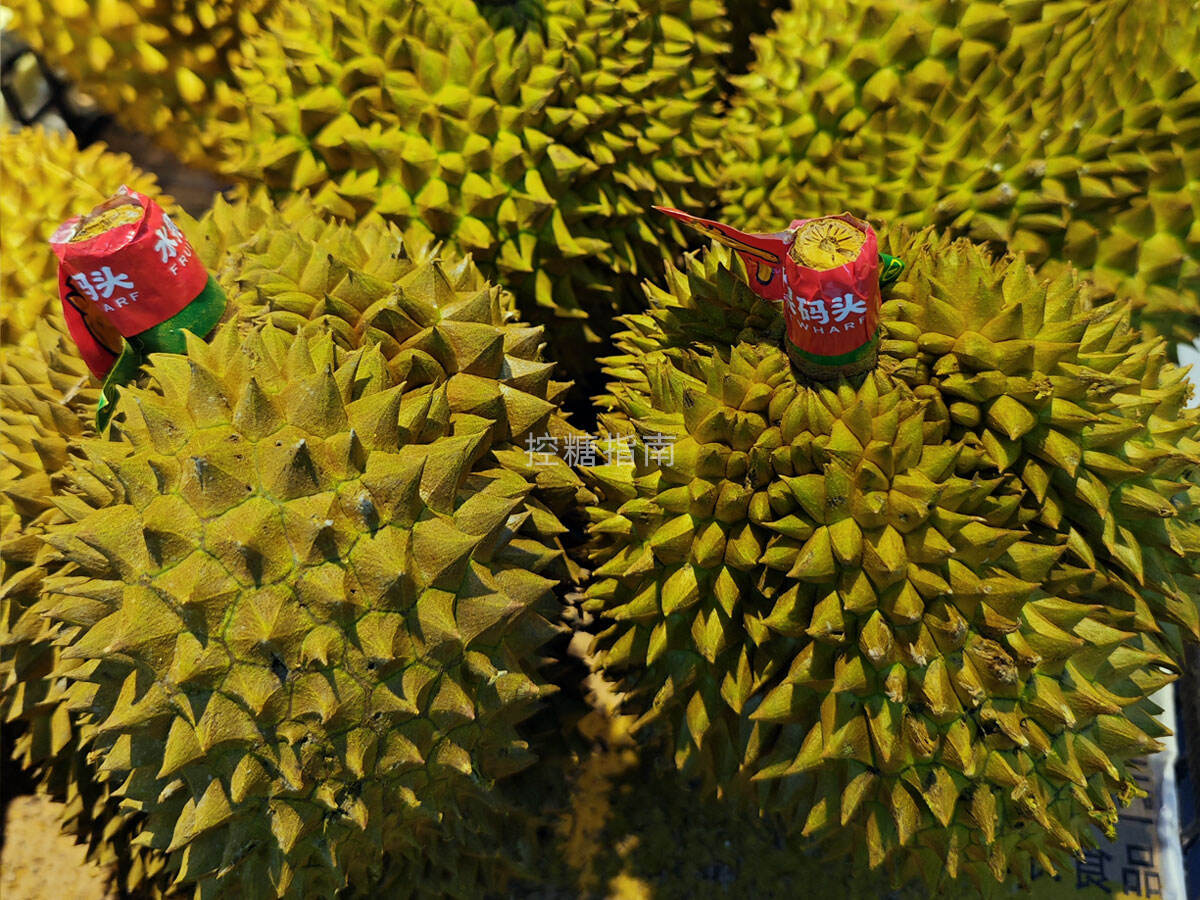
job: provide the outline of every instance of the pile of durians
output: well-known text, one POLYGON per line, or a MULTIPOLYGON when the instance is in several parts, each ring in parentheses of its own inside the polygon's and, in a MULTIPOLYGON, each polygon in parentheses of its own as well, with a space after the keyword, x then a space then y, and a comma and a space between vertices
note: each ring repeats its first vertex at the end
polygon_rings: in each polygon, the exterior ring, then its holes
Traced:
POLYGON ((1200 630, 1200 418, 1173 347, 1200 334, 1200 9, 1191 0, 941 0, 876 2, 687 0, 9 0, 18 34, 129 127, 236 185, 193 220, 125 157, 32 127, 0 136, 3 231, 0 289, 0 712, 16 758, 63 805, 64 825, 138 897, 794 897, 818 883, 849 897, 980 896, 1071 868, 1139 794, 1137 765, 1167 733, 1151 695, 1173 682, 1200 630), (230 302, 224 322, 177 354, 152 354, 101 433, 94 426, 98 390, 64 328, 49 233, 125 184, 152 196, 175 216, 230 302), (652 205, 674 206, 749 230, 782 231, 792 219, 848 211, 871 221, 906 271, 883 292, 879 362, 869 374, 820 383, 796 373, 783 347, 783 310, 750 290, 741 263, 723 247, 694 245, 652 205))

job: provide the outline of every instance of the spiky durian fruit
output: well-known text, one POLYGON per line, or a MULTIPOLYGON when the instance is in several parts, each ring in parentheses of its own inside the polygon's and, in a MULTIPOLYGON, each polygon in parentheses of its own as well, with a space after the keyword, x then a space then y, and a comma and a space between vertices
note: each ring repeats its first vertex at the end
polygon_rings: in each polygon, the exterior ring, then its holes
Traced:
POLYGON ((34 127, 0 133, 0 179, 6 187, 0 194, 0 217, 4 224, 0 244, 0 345, 39 346, 35 323, 45 319, 64 329, 57 293, 57 262, 46 241, 63 220, 88 209, 126 185, 156 199, 168 209, 173 201, 160 195, 155 177, 134 167, 128 155, 108 152, 100 142, 81 150, 73 135, 34 127))
MULTIPOLYGON (((549 466, 528 467, 522 445, 527 433, 575 434, 556 407, 565 386, 551 379, 552 366, 541 358, 540 330, 516 321, 511 296, 488 284, 470 263, 415 241, 404 241, 398 230, 374 218, 352 227, 325 222, 305 197, 292 198, 278 210, 259 195, 232 205, 220 200, 202 223, 179 219, 202 258, 230 298, 230 315, 243 322, 269 322, 302 336, 331 331, 341 349, 378 345, 398 371, 406 370, 408 389, 444 385, 451 411, 458 419, 488 424, 493 452, 510 469, 537 484, 536 497, 526 498, 527 526, 543 542, 556 540, 566 531, 551 510, 569 510, 582 486, 561 459, 549 466)), ((27 661, 9 686, 24 696, 39 692, 39 703, 22 702, 20 711, 30 726, 25 762, 45 767, 47 787, 78 800, 86 812, 103 805, 75 762, 76 734, 65 730, 65 712, 59 704, 61 679, 40 681, 52 657, 46 643, 55 633, 35 603, 42 576, 22 581, 32 590, 6 593, 6 620, 22 621, 5 634, 5 653, 27 661)), ((68 824, 92 842, 96 858, 107 859, 114 851, 133 867, 125 883, 130 886, 165 865, 160 855, 143 853, 132 859, 110 839, 115 806, 68 824)), ((70 412, 89 420, 96 393, 87 387, 70 412)), ((555 576, 574 575, 574 567, 558 552, 536 562, 555 566, 555 576)), ((47 394, 41 411, 54 420, 66 414, 60 396, 47 394)), ((28 491, 62 520, 48 490, 28 491)), ((43 553, 44 568, 63 564, 61 556, 43 553)), ((388 871, 413 874, 411 860, 388 871)), ((37 546, 36 534, 24 533, 21 541, 37 546)), ((84 384, 90 384, 81 365, 76 364, 84 384)), ((61 493, 60 478, 49 485, 61 493)))
POLYGON ((44 610, 65 629, 61 667, 71 708, 90 725, 90 759, 125 807, 141 811, 146 843, 176 858, 181 882, 197 882, 200 893, 234 890, 249 896, 325 896, 348 885, 367 893, 389 858, 418 852, 444 832, 468 831, 475 807, 487 808, 491 783, 528 763, 530 756, 516 729, 548 689, 537 677, 537 649, 552 632, 553 580, 541 576, 557 555, 545 542, 524 535, 530 484, 490 461, 491 421, 452 411, 449 385, 412 387, 402 357, 386 360, 378 347, 342 352, 328 335, 293 336, 268 325, 245 336, 230 322, 210 344, 191 339, 187 356, 158 355, 149 366, 150 385, 121 391, 119 419, 108 439, 91 441, 71 483, 78 496, 58 500, 75 522, 52 526, 46 539, 75 569, 46 584, 44 610))
POLYGON ((1189 342, 1200 330, 1200 83, 1200 7, 1189 0, 1142 4, 1111 0, 1081 5, 1053 0, 1016 3, 904 2, 857 4, 805 0, 778 14, 776 31, 756 42, 758 59, 739 87, 729 125, 723 179, 724 218, 750 230, 776 231, 796 217, 847 208, 892 224, 933 225, 1002 250, 1023 251, 1031 263, 1052 272, 1065 261, 1083 270, 1108 295, 1133 298, 1138 319, 1149 331, 1189 342))
POLYGON ((928 233, 887 248, 911 264, 907 276, 885 295, 880 368, 859 380, 817 387, 796 377, 781 346, 782 316, 729 270, 725 248, 667 274, 667 288, 651 288, 649 314, 626 317, 620 356, 610 359, 609 431, 635 435, 632 463, 583 470, 604 499, 591 509, 594 575, 587 606, 610 622, 598 639, 599 661, 628 695, 626 706, 673 737, 676 765, 793 819, 806 835, 831 835, 833 844, 867 847, 872 865, 895 864, 904 876, 1027 878, 1034 863, 1048 870, 1116 822, 1116 804, 1137 792, 1127 761, 1154 749, 1162 730, 1149 695, 1176 675, 1184 639, 1200 636, 1195 555, 1200 548, 1199 419, 1183 406, 1189 390, 1182 371, 1168 364, 1163 341, 1146 342, 1131 328, 1128 304, 1093 307, 1091 288, 1070 273, 1040 284, 1021 258, 994 263, 974 244, 936 240, 928 233))
MULTIPOLYGON (((512 295, 490 284, 470 260, 371 216, 354 226, 330 221, 308 197, 295 197, 276 209, 260 192, 233 205, 220 198, 192 233, 199 255, 221 283, 241 320, 266 322, 295 333, 328 329, 342 349, 375 343, 403 372, 408 385, 446 384, 452 411, 491 420, 496 453, 502 463, 538 485, 536 505, 567 515, 588 492, 560 455, 533 465, 525 446, 529 437, 547 436, 562 444, 579 435, 560 410, 569 383, 554 380, 555 363, 545 359, 543 329, 519 321, 512 295)), ((547 537, 565 532, 552 516, 537 514, 547 537)))
POLYGON ((12 0, 7 5, 15 12, 13 27, 43 58, 62 70, 109 111, 117 114, 123 125, 149 135, 188 162, 200 165, 213 150, 211 136, 204 124, 218 86, 226 84, 241 41, 258 30, 260 17, 271 7, 271 0, 56 0, 12 0))
MULTIPOLYGON (((210 124, 228 160, 222 170, 284 193, 308 188, 325 210, 353 219, 372 211, 470 251, 485 271, 516 291, 524 317, 554 324, 558 344, 607 333, 623 280, 657 258, 660 234, 641 221, 653 202, 701 206, 713 198, 712 158, 720 123, 713 113, 718 91, 716 70, 727 26, 718 0, 657 0, 653 3, 554 0, 516 27, 492 5, 460 0, 439 4, 337 0, 328 4, 281 2, 260 34, 246 43, 236 88, 225 93, 210 124)), ((559 353, 572 369, 595 362, 590 352, 559 353)))

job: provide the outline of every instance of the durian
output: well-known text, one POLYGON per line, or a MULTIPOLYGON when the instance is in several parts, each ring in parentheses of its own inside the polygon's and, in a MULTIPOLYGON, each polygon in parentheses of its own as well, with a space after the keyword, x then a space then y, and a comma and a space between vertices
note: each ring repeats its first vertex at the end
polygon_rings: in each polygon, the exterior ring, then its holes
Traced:
POLYGON ((0 195, 0 218, 5 223, 0 241, 0 346, 39 346, 35 325, 40 320, 50 321, 59 331, 64 329, 58 296, 56 260, 46 243, 56 227, 72 215, 84 212, 125 185, 155 199, 170 210, 174 201, 161 195, 155 177, 136 168, 127 155, 110 153, 101 142, 80 149, 73 134, 52 132, 37 126, 0 133, 0 180, 5 186, 0 195))
POLYGON ((1070 272, 1041 283, 1021 257, 993 262, 980 247, 924 234, 882 246, 909 263, 909 272, 883 296, 880 367, 855 381, 819 385, 797 378, 782 349, 782 312, 753 295, 720 246, 648 289, 650 311, 623 319, 603 423, 611 434, 634 436, 633 459, 581 470, 603 500, 590 509, 593 577, 585 608, 606 618, 597 641, 598 663, 626 695, 626 709, 672 740, 676 766, 739 801, 788 817, 804 836, 829 836, 832 847, 866 847, 871 863, 934 884, 965 875, 975 882, 1029 878, 1033 865, 1051 872, 1093 840, 1092 824, 1111 831, 1120 803, 1137 794, 1128 761, 1155 749, 1164 729, 1148 696, 1177 676, 1185 640, 1200 637, 1195 558, 1200 546, 1200 417, 1186 407, 1186 373, 1167 363, 1164 341, 1143 339, 1131 326, 1129 304, 1094 305, 1093 289, 1070 272))
POLYGON ((777 16, 775 32, 756 40, 757 60, 738 86, 727 127, 722 180, 723 219, 749 230, 777 231, 798 217, 845 209, 892 225, 931 226, 987 244, 995 251, 1016 250, 1049 275, 1068 263, 1082 270, 1108 296, 1134 299, 1136 317, 1147 331, 1190 342, 1200 331, 1200 75, 1200 7, 1188 0, 1148 3, 1107 0, 1085 4, 1055 0, 1020 2, 847 3, 830 0, 799 0, 777 16))
POLYGON ((147 386, 123 389, 109 440, 91 440, 59 505, 75 521, 50 527, 46 540, 73 568, 45 585, 45 613, 63 627, 61 671, 70 707, 89 727, 89 760, 125 807, 142 813, 145 844, 171 857, 180 883, 196 883, 198 895, 323 896, 349 886, 366 894, 396 857, 417 856, 448 833, 468 843, 474 817, 488 815, 492 783, 531 761, 517 727, 550 689, 537 676, 538 648, 553 632, 554 580, 544 577, 558 554, 531 532, 527 481, 491 462, 492 422, 451 410, 449 385, 407 385, 414 351, 386 360, 377 346, 341 351, 328 333, 293 336, 268 324, 250 329, 230 322, 207 344, 191 337, 187 356, 154 355, 147 386))
POLYGON ((9 0, 8 7, 15 13, 12 27, 35 50, 119 118, 123 126, 147 134, 186 161, 198 164, 215 149, 205 121, 219 87, 229 83, 231 62, 236 59, 241 42, 259 29, 259 21, 275 0, 89 0, 9 0))
POLYGON ((127 889, 145 887, 158 873, 161 864, 129 843, 137 828, 90 776, 78 751, 79 732, 62 702, 62 681, 48 677, 58 662, 53 642, 58 630, 39 614, 38 597, 47 575, 57 571, 62 563, 40 538, 52 523, 67 521, 53 501, 66 482, 64 473, 81 440, 94 434, 91 422, 99 392, 66 332, 58 296, 55 260, 46 241, 57 224, 126 184, 171 207, 171 199, 160 196, 155 179, 132 166, 127 156, 107 152, 101 143, 80 151, 73 136, 35 128, 0 134, 0 176, 6 185, 0 204, 4 225, 0 251, 0 504, 0 721, 8 732, 15 759, 38 776, 39 787, 63 802, 63 826, 89 843, 89 858, 103 866, 116 866, 116 876, 127 889))
POLYGON ((700 206, 714 199, 713 155, 717 140, 717 69, 728 24, 717 0, 657 0, 653 3, 552 0, 516 29, 491 5, 459 0, 439 4, 343 0, 321 5, 281 1, 259 34, 246 42, 233 87, 220 93, 209 124, 225 158, 221 171, 285 194, 307 188, 321 207, 338 216, 354 220, 372 211, 471 253, 485 272, 516 292, 524 319, 552 326, 551 339, 571 375, 594 368, 594 353, 580 345, 610 331, 612 314, 631 293, 632 278, 658 258, 663 233, 644 221, 651 203, 700 206))
MULTIPOLYGON (((406 381, 406 391, 440 390, 457 427, 484 431, 493 457, 536 491, 522 501, 521 534, 508 544, 526 554, 528 567, 557 579, 575 572, 556 545, 566 530, 551 510, 568 510, 583 487, 564 462, 531 470, 520 447, 527 433, 575 434, 557 407, 566 385, 552 380, 552 365, 542 360, 541 331, 516 321, 511 296, 488 284, 470 263, 415 240, 405 241, 397 229, 372 216, 353 227, 325 222, 305 197, 293 197, 278 210, 258 195, 232 205, 221 200, 199 224, 182 215, 179 220, 203 261, 230 298, 230 316, 244 327, 270 325, 307 340, 330 334, 340 353, 373 346, 406 381)), ((67 713, 60 703, 65 667, 45 679, 46 640, 61 631, 45 618, 48 600, 36 604, 41 577, 13 608, 25 619, 7 635, 8 652, 42 661, 36 670, 27 664, 9 686, 25 695, 39 689, 46 696, 30 717, 48 737, 58 734, 67 713)), ((388 877, 409 880, 424 866, 427 880, 438 873, 472 884, 460 842, 443 833, 433 837, 420 866, 411 856, 388 860, 388 877), (439 845, 460 856, 442 864, 429 853, 439 845)), ((57 792, 92 797, 94 792, 76 763, 73 743, 43 739, 26 758, 57 773, 57 792)), ((112 806, 76 826, 103 860, 123 851, 105 840, 119 818, 112 806)), ((165 865, 161 851, 133 859, 132 888, 145 872, 162 872, 165 865)), ((61 476, 47 489, 32 492, 61 522, 63 515, 49 493, 63 494, 61 476)), ((44 569, 72 564, 63 555, 41 550, 44 569)), ((44 406, 50 419, 66 414, 59 397, 47 396, 44 406)), ((69 721, 90 741, 96 726, 74 714, 69 721)), ((502 871, 482 849, 476 855, 491 879, 502 871)), ((88 419, 96 394, 89 388, 79 404, 88 419)), ((20 541, 36 549, 39 536, 24 532, 20 541)), ((77 456, 83 444, 76 436, 70 445, 77 456)))

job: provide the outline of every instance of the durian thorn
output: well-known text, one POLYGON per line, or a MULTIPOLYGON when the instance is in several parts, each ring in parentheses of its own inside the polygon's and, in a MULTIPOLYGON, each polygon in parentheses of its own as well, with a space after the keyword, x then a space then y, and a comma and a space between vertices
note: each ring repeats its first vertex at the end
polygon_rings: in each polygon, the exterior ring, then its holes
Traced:
POLYGON ((65 405, 70 403, 78 394, 88 382, 88 376, 81 376, 61 395, 60 402, 65 405))
POLYGON ((302 469, 314 483, 318 481, 318 477, 312 457, 309 451, 307 439, 301 437, 293 447, 293 456, 290 464, 295 468, 302 469))

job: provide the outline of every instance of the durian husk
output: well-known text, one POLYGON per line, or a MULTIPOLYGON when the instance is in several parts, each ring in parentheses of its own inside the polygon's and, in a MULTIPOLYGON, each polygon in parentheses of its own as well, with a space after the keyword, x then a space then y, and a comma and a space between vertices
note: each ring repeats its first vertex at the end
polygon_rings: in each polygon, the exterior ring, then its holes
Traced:
POLYGON ((97 778, 141 816, 141 842, 165 855, 180 884, 195 884, 200 896, 231 890, 246 896, 326 896, 347 886, 368 895, 389 862, 447 838, 464 847, 501 801, 490 786, 533 760, 516 727, 551 688, 537 679, 538 648, 554 631, 554 580, 543 576, 559 554, 535 536, 525 479, 490 462, 491 421, 451 410, 449 386, 406 381, 423 349, 411 348, 386 361, 377 344, 340 351, 329 331, 292 335, 271 325, 230 321, 207 343, 190 337, 187 356, 154 355, 147 386, 123 389, 108 437, 83 443, 87 460, 72 470, 71 494, 58 501, 72 521, 52 526, 45 541, 73 567, 46 584, 47 615, 59 625, 67 704, 85 728, 89 761, 97 778))
POLYGON ((209 167, 216 148, 206 122, 218 92, 230 82, 230 67, 239 56, 241 43, 256 31, 275 0, 54 0, 12 0, 7 4, 14 14, 12 27, 30 46, 120 120, 123 126, 147 135, 192 166, 209 167))
POLYGON ((1098 288, 1097 299, 1131 299, 1139 325, 1172 341, 1192 341, 1200 331, 1200 156, 1194 151, 1200 134, 1200 13, 1190 0, 1143 4, 1104 0, 1086 5, 1045 0, 1025 3, 851 3, 805 0, 778 14, 775 31, 755 41, 757 60, 740 80, 727 127, 722 189, 724 219, 748 230, 778 231, 795 218, 847 210, 885 225, 929 226, 985 244, 996 252, 1020 252, 1045 275, 1056 275, 1064 265, 1079 268, 1098 288))
POLYGON ((978 246, 925 233, 884 237, 883 248, 909 262, 908 272, 884 297, 879 369, 856 380, 817 386, 795 375, 782 348, 782 312, 752 294, 724 247, 667 270, 664 286, 649 285, 650 310, 624 319, 601 423, 614 435, 633 435, 635 463, 580 470, 602 501, 590 509, 592 578, 585 609, 604 618, 596 649, 601 670, 614 679, 646 740, 667 740, 677 767, 735 803, 783 815, 802 836, 824 838, 832 850, 866 849, 870 863, 938 890, 962 876, 975 885, 1032 878, 1035 866, 1051 872, 1116 824, 1117 806, 1138 795, 1130 761, 1156 749, 1164 731, 1149 695, 1177 676, 1185 643, 1200 637, 1195 548, 1200 537, 1200 424, 1183 371, 1167 362, 1165 343, 1134 330, 1128 304, 1096 305, 1096 291, 1072 272, 1041 282, 1021 257, 994 261, 978 246), (658 433, 674 438, 671 458, 646 456, 658 433))
MULTIPOLYGON (((558 542, 567 531, 554 512, 590 495, 562 460, 551 466, 531 466, 522 447, 527 434, 575 433, 556 404, 565 386, 552 379, 552 365, 542 361, 541 331, 516 321, 511 295, 488 284, 468 261, 414 238, 408 239, 376 216, 352 226, 323 221, 309 199, 298 196, 277 210, 260 195, 233 205, 220 201, 202 223, 180 220, 201 257, 230 298, 227 328, 241 333, 266 328, 281 331, 292 344, 326 340, 336 354, 366 353, 386 364, 412 394, 436 396, 454 430, 478 435, 496 478, 525 486, 520 516, 510 517, 509 552, 548 586, 578 577, 558 542)), ((489 884, 534 870, 527 862, 517 866, 499 849, 511 800, 492 789, 476 804, 465 798, 461 821, 449 815, 437 828, 417 828, 425 844, 392 847, 361 880, 361 890, 383 884, 391 895, 418 887, 421 896, 476 896, 481 877, 489 884)), ((107 809, 109 826, 127 822, 141 853, 132 859, 132 871, 173 877, 185 885, 198 877, 188 854, 165 853, 158 806, 136 813, 141 803, 124 803, 137 814, 121 819, 107 809)), ((61 693, 72 678, 87 680, 91 665, 60 661, 45 683, 55 688, 44 705, 54 721, 66 716, 88 750, 105 791, 121 796, 125 787, 102 761, 107 736, 94 717, 64 708, 61 693)), ((56 506, 84 516, 80 493, 101 513, 116 501, 110 488, 101 488, 94 465, 120 447, 119 427, 115 441, 77 441, 74 450, 89 457, 76 465, 66 486, 57 486, 56 506)), ((44 551, 64 576, 54 581, 64 593, 49 592, 33 619, 61 644, 68 645, 83 634, 58 617, 87 582, 62 548, 44 551)), ((79 827, 104 853, 121 852, 101 837, 104 821, 79 827)), ((292 888, 277 879, 275 889, 299 891, 321 882, 296 872, 292 888)), ((62 753, 53 764, 67 773, 79 756, 62 753)), ((197 341, 189 353, 196 360, 213 351, 197 341)), ((211 887, 211 872, 201 882, 211 887)))

